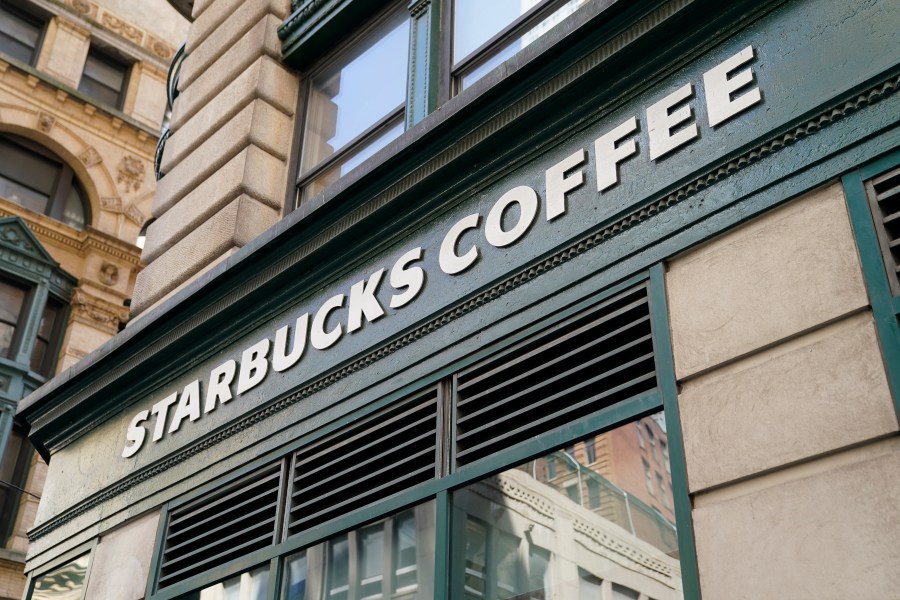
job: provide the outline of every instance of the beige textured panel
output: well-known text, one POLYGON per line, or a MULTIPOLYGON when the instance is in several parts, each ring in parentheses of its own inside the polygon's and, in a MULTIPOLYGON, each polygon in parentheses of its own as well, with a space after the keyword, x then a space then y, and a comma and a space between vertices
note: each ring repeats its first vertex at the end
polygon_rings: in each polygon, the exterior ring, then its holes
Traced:
POLYGON ((213 5, 210 10, 205 11, 192 25, 186 47, 190 60, 185 60, 179 80, 187 87, 200 74, 209 68, 221 55, 224 49, 229 48, 251 28, 268 14, 274 15, 280 22, 286 15, 289 4, 288 0, 220 0, 213 5))
POLYGON ((281 21, 273 15, 267 15, 257 23, 235 44, 223 52, 211 68, 204 71, 188 86, 184 81, 179 81, 179 95, 173 108, 172 129, 177 130, 250 66, 263 54, 279 61, 281 44, 277 36, 277 28, 281 21))
POLYGON ((52 21, 48 35, 52 45, 47 49, 42 48, 41 53, 49 52, 45 68, 47 72, 73 87, 77 87, 81 77, 90 44, 90 36, 88 31, 57 15, 52 21))
POLYGON ((898 426, 871 315, 866 312, 684 383, 679 398, 690 490, 694 492, 897 431, 898 426))
POLYGON ((159 216, 176 202, 180 200, 238 153, 249 145, 256 145, 282 160, 287 159, 293 129, 291 119, 262 100, 255 100, 208 138, 190 154, 176 165, 164 157, 162 169, 166 175, 157 183, 157 192, 154 202, 154 215, 159 216))
POLYGON ((244 107, 256 98, 263 98, 270 105, 289 116, 293 115, 296 104, 296 96, 298 85, 296 77, 270 58, 263 56, 235 79, 220 93, 183 125, 179 127, 166 143, 165 149, 166 163, 175 165, 244 107))
POLYGON ((166 251, 139 274, 136 281, 132 305, 133 312, 138 313, 192 276, 232 247, 245 245, 277 221, 281 213, 246 196, 240 196, 166 251))
POLYGON ((102 537, 92 557, 91 568, 85 598, 92 600, 140 600, 144 597, 152 559, 153 549, 159 518, 159 512, 152 512, 129 522, 123 526, 102 537))
POLYGON ((236 197, 243 193, 275 209, 280 209, 283 201, 286 182, 286 169, 283 161, 254 146, 249 146, 198 186, 182 200, 173 206, 150 225, 142 257, 143 262, 148 264, 192 230, 236 197))
POLYGON ((131 116, 157 130, 161 127, 167 104, 166 80, 158 78, 150 71, 146 69, 133 69, 133 73, 138 73, 137 91, 134 101, 131 116))
POLYGON ((672 261, 667 277, 673 345, 677 377, 682 379, 839 317, 868 304, 841 188, 836 183, 810 193, 672 261))
POLYGON ((893 442, 851 452, 858 460, 833 469, 705 505, 692 511, 703 600, 755 600, 781 598, 793 600, 839 600, 873 598, 896 598, 900 585, 900 545, 896 540, 900 525, 900 445, 895 437, 893 442))

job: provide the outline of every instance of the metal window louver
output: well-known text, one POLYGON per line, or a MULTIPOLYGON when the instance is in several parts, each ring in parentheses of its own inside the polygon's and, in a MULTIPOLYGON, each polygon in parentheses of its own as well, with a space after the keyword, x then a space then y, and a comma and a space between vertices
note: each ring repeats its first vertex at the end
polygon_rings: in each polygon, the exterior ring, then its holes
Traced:
POLYGON ((437 387, 435 386, 397 403, 304 448, 294 454, 288 532, 292 535, 333 518, 370 504, 415 485, 435 478, 437 461, 437 387))
POLYGON ((242 478, 171 512, 168 519, 157 587, 161 589, 254 551, 267 547, 276 542, 278 533, 280 491, 284 472, 283 461, 279 461, 242 478))
POLYGON ((900 295, 900 167, 877 177, 867 182, 867 190, 890 285, 893 295, 900 295))
POLYGON ((460 372, 458 377, 456 462, 461 465, 467 464, 602 408, 656 387, 656 377, 646 285, 622 293, 567 319, 487 360, 460 372))

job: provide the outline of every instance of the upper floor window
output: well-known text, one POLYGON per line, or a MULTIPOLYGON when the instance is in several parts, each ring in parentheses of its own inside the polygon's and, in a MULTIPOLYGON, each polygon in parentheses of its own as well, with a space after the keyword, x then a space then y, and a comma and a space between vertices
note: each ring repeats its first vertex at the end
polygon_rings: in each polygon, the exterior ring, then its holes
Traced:
POLYGON ((44 24, 40 19, 20 10, 8 2, 0 1, 0 51, 22 62, 30 65, 34 64, 39 46, 44 24))
POLYGON ((32 142, 18 137, 0 134, 0 197, 36 212, 42 213, 77 229, 83 229, 90 220, 88 204, 71 168, 54 154, 32 142))
POLYGON ((122 107, 129 68, 127 64, 98 48, 92 45, 89 50, 81 78, 78 87, 80 91, 92 97, 101 103, 118 109, 122 107))
MULTIPOLYGON (((411 98, 417 105, 424 79, 435 98, 424 102, 442 102, 466 88, 543 35, 588 1, 578 0, 444 0, 449 15, 440 40, 423 37, 421 26, 417 25, 417 38, 410 40, 410 14, 407 2, 399 2, 349 41, 343 49, 331 54, 308 71, 302 120, 297 187, 297 206, 315 196, 403 133, 407 122, 416 120, 416 114, 407 115, 407 100, 411 98), (417 55, 410 58, 410 48, 415 45, 417 55), (417 74, 410 84, 409 73, 417 74)), ((290 49, 289 60, 302 50, 290 49)), ((306 48, 315 52, 312 42, 306 48)))
POLYGON ((455 91, 466 88, 537 39, 588 1, 586 0, 495 0, 491 2, 480 0, 453 0, 453 36, 452 69, 455 91))
POLYGON ((409 44, 409 15, 404 4, 385 15, 372 27, 355 39, 341 52, 312 72, 308 81, 298 184, 301 191, 301 201, 314 195, 369 157, 403 132, 404 122, 409 44))
MULTIPOLYGON (((0 279, 0 355, 15 360, 20 348, 27 341, 21 339, 22 325, 29 315, 29 306, 32 302, 32 288, 21 283, 7 279, 0 279)), ((50 376, 56 364, 56 352, 62 329, 65 304, 50 296, 43 309, 29 359, 29 369, 44 376, 50 376)))

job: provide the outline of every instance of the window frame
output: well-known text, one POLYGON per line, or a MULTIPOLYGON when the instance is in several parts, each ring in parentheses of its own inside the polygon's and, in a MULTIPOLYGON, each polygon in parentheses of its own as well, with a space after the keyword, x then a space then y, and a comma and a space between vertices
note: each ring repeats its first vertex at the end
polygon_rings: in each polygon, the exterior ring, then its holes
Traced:
MULTIPOLYGON (((78 91, 100 105, 110 107, 118 111, 123 110, 133 70, 134 63, 116 51, 92 40, 89 47, 77 86, 78 91), (93 60, 118 70, 121 68, 122 78, 121 86, 116 95, 116 103, 110 103, 96 95, 92 92, 82 88, 85 79, 88 61, 93 60)), ((107 90, 113 89, 97 79, 88 75, 88 79, 95 85, 107 90)))
POLYGON ((83 556, 88 555, 88 561, 83 582, 79 596, 79 600, 85 600, 85 596, 90 579, 96 547, 98 543, 97 538, 93 541, 81 544, 43 565, 40 571, 36 571, 28 574, 25 587, 26 593, 24 597, 25 600, 32 600, 36 583, 44 576, 83 556))
MULTIPOLYGON (((335 421, 243 466, 227 476, 205 484, 163 505, 145 596, 149 600, 172 600, 184 598, 202 588, 269 562, 271 581, 283 582, 283 570, 287 559, 302 550, 400 513, 408 508, 433 500, 436 506, 434 584, 436 600, 449 600, 451 555, 450 542, 454 526, 452 492, 526 461, 545 456, 549 447, 561 448, 612 428, 630 423, 663 409, 665 413, 673 474, 671 486, 674 500, 682 583, 686 598, 696 598, 699 586, 693 536, 691 511, 678 412, 676 383, 669 331, 662 263, 646 272, 633 276, 542 320, 534 327, 503 339, 495 346, 455 362, 439 372, 394 391, 335 421), (278 460, 352 423, 430 386, 444 389, 447 373, 468 366, 553 324, 643 282, 647 287, 653 341, 657 363, 657 387, 650 392, 631 397, 596 413, 563 425, 487 457, 457 467, 450 473, 443 472, 433 480, 421 483, 288 537, 286 519, 282 522, 280 542, 158 591, 157 582, 169 513, 278 460)), ((280 583, 271 593, 282 592, 280 583)))
MULTIPOLYGON (((32 49, 32 55, 28 61, 21 61, 28 66, 35 66, 41 51, 46 33, 49 19, 43 16, 39 15, 20 6, 11 4, 6 0, 0 0, 0 12, 6 12, 27 22, 38 29, 38 35, 34 46, 32 49)), ((10 55, 5 56, 18 60, 10 55)))
MULTIPOLYGON (((59 156, 41 145, 29 139, 5 132, 0 132, 0 145, 7 144, 19 147, 33 154, 57 164, 58 170, 44 211, 39 213, 49 217, 62 224, 77 230, 83 230, 92 225, 92 213, 89 199, 85 190, 71 166, 59 156), (63 220, 65 208, 69 193, 74 190, 79 197, 84 218, 84 225, 80 228, 63 220)), ((26 210, 37 212, 8 198, 3 198, 26 210)))
MULTIPOLYGON (((359 151, 365 149, 367 142, 374 142, 378 137, 398 124, 405 125, 408 101, 409 73, 403 90, 404 101, 395 107, 387 114, 351 139, 339 149, 317 163, 303 173, 302 169, 304 149, 309 133, 307 126, 309 122, 311 101, 313 90, 312 81, 325 72, 346 60, 358 45, 366 40, 368 36, 384 25, 398 13, 405 13, 408 18, 406 3, 395 1, 354 31, 341 45, 336 51, 322 58, 303 74, 299 98, 299 106, 297 124, 299 134, 296 138, 295 147, 296 156, 293 169, 296 174, 294 192, 291 196, 291 210, 297 210, 304 202, 304 190, 341 161, 352 157, 359 151)), ((411 57, 408 43, 406 61, 408 67, 411 57)), ((327 188, 343 176, 339 175, 335 181, 323 187, 327 188)), ((404 131, 392 139, 401 136, 406 129, 404 125, 404 131)))

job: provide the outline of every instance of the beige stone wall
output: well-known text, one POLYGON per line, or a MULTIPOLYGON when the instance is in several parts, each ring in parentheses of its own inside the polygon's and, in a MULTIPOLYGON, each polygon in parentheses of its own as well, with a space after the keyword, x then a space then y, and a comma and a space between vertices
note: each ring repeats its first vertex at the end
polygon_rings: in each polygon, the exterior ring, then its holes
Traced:
MULTIPOLYGON (((63 371, 110 339, 128 318, 128 304, 140 266, 140 250, 135 244, 141 229, 150 216, 155 187, 153 163, 158 134, 166 107, 165 81, 168 64, 185 37, 188 25, 164 0, 118 1, 67 0, 59 2, 33 0, 35 7, 55 15, 47 23, 35 65, 23 65, 0 54, 0 131, 28 139, 54 152, 73 169, 86 194, 92 216, 89 226, 80 231, 0 197, 0 217, 20 216, 60 266, 77 279, 57 369, 63 371), (132 63, 123 108, 106 107, 76 92, 90 44, 95 43, 115 49, 132 63)), ((0 552, 0 598, 22 598, 25 581, 23 570, 28 531, 34 521, 38 500, 23 494, 12 539, 0 552)), ((25 488, 40 497, 47 466, 35 455, 25 488)))
POLYGON ((703 600, 778 598, 804 599, 893 597, 900 586, 900 547, 894 538, 900 527, 900 443, 897 421, 840 184, 835 183, 810 193, 671 261, 666 279, 690 493, 703 600))
POLYGON ((281 65, 277 29, 291 8, 288 0, 225 0, 217 2, 195 2, 194 19, 187 41, 187 53, 180 79, 180 94, 174 106, 171 125, 172 135, 166 144, 162 167, 165 176, 160 180, 151 212, 156 219, 149 228, 143 259, 147 266, 137 278, 132 307, 133 315, 144 312, 259 235, 281 217, 288 178, 288 167, 298 86, 297 76, 281 65))
POLYGON ((92 557, 92 562, 85 597, 92 600, 143 600, 150 570, 160 513, 155 511, 131 520, 121 527, 105 534, 101 537, 92 557))

